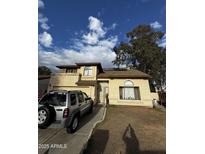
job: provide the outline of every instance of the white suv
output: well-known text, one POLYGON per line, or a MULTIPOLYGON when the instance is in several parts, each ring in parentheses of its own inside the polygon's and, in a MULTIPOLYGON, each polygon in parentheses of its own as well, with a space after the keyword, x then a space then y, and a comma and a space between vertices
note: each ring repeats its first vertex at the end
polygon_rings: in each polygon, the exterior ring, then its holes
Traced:
POLYGON ((78 124, 80 116, 81 117, 87 113, 92 113, 93 109, 93 102, 91 98, 87 96, 87 94, 81 91, 72 91, 58 90, 56 91, 51 91, 46 94, 41 98, 39 102, 38 113, 38 124, 39 128, 47 128, 50 124, 55 123, 59 124, 65 127, 69 130, 69 132, 73 133, 76 131, 78 124))

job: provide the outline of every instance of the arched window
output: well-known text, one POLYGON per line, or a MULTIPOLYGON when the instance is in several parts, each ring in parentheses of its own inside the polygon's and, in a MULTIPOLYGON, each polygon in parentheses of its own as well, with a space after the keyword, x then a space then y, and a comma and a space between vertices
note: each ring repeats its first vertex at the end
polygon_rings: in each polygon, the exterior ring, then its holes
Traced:
POLYGON ((133 82, 129 80, 127 80, 124 82, 124 86, 120 87, 120 99, 131 100, 140 100, 140 98, 139 87, 135 87, 133 82))
POLYGON ((124 86, 134 87, 134 85, 132 81, 128 80, 127 79, 124 83, 124 86))

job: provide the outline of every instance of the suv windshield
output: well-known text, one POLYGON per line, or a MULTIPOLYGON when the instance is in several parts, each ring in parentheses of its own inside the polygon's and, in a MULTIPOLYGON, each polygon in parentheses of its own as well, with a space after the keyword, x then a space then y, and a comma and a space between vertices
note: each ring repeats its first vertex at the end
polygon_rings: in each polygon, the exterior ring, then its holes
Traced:
POLYGON ((40 100, 39 104, 47 104, 55 106, 65 106, 66 104, 66 94, 64 94, 52 93, 53 94, 50 93, 46 95, 40 100))

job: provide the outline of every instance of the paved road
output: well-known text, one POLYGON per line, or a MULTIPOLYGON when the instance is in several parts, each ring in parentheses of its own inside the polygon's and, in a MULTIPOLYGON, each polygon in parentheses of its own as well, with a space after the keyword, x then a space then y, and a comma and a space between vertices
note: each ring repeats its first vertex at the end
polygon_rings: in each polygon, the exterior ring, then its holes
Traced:
POLYGON ((78 130, 73 134, 69 134, 67 133, 65 128, 55 128, 39 129, 38 134, 39 149, 38 152, 40 154, 79 154, 81 150, 86 143, 90 132, 92 129, 95 122, 101 120, 103 117, 104 109, 105 111, 104 107, 96 106, 98 107, 95 107, 92 114, 91 115, 87 115, 82 118, 79 124, 78 130))

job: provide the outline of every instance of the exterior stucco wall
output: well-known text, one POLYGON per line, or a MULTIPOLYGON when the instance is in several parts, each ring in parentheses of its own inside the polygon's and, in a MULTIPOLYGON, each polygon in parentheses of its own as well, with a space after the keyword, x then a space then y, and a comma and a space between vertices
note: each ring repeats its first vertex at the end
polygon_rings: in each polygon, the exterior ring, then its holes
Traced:
POLYGON ((151 92, 151 95, 152 99, 157 99, 155 100, 159 101, 159 96, 157 92, 151 92))
POLYGON ((97 66, 91 66, 92 68, 92 76, 84 76, 84 66, 81 66, 78 70, 77 68, 77 73, 57 73, 57 74, 53 76, 52 75, 49 83, 48 90, 60 89, 65 90, 80 90, 84 92, 89 96, 96 102, 103 102, 103 91, 105 86, 108 86, 109 90, 109 104, 120 105, 125 105, 144 106, 153 107, 152 100, 155 99, 159 100, 159 97, 157 93, 151 93, 150 90, 148 79, 97 79, 97 66), (120 86, 124 86, 124 81, 129 80, 133 82, 135 87, 139 87, 139 89, 141 100, 124 100, 120 99, 119 88, 120 86), (77 87, 76 82, 80 80, 97 80, 98 82, 97 86, 78 86, 77 87), (80 79, 80 75, 81 73, 81 77, 80 79))
POLYGON ((149 84, 148 80, 144 79, 110 79, 109 82, 109 102, 110 104, 119 105, 127 105, 144 106, 153 107, 152 100, 153 99, 151 95, 149 84), (133 82, 135 87, 139 87, 139 89, 141 100, 124 100, 120 99, 119 88, 120 86, 124 86, 124 82, 127 80, 129 80, 133 82))
POLYGON ((64 86, 78 86, 75 84, 79 79, 79 73, 58 73, 58 74, 51 76, 50 83, 49 90, 53 89, 54 86, 59 86, 57 87, 64 86))
POLYGON ((50 83, 49 81, 48 91, 53 90, 80 90, 84 92, 95 101, 96 95, 96 87, 94 86, 79 86, 76 84, 75 84, 79 79, 79 73, 58 73, 58 74, 51 76, 50 83))
POLYGON ((81 80, 96 80, 97 72, 97 67, 95 66, 89 66, 92 67, 92 75, 90 76, 84 76, 84 70, 85 66, 82 66, 76 71, 82 75, 81 78, 81 80))
POLYGON ((90 97, 94 100, 95 100, 95 87, 93 86, 81 86, 83 87, 79 86, 73 87, 68 86, 64 86, 58 87, 60 86, 55 86, 54 85, 53 90, 66 90, 70 91, 75 90, 82 90, 80 91, 84 92, 90 97))

